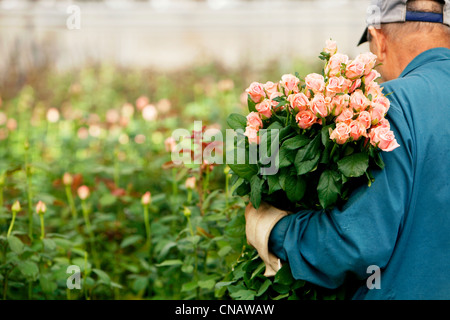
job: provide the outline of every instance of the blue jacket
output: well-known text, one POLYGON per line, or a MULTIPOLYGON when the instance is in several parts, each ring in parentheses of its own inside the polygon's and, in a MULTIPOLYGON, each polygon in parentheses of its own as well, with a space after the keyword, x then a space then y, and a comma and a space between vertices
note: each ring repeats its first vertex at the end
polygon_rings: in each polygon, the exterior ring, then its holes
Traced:
POLYGON ((398 79, 383 84, 385 93, 394 92, 389 97, 392 105, 387 115, 400 147, 392 152, 382 154, 386 166, 384 170, 374 172, 375 181, 371 187, 363 186, 354 192, 342 210, 335 209, 328 212, 320 211, 302 211, 283 218, 270 233, 269 249, 280 258, 289 262, 294 277, 328 288, 336 288, 342 284, 349 273, 363 280, 353 299, 450 299, 450 50, 445 48, 434 48, 419 55, 408 65, 398 79), (378 266, 381 271, 379 279, 380 288, 368 289, 367 282, 374 284, 371 265, 378 266))

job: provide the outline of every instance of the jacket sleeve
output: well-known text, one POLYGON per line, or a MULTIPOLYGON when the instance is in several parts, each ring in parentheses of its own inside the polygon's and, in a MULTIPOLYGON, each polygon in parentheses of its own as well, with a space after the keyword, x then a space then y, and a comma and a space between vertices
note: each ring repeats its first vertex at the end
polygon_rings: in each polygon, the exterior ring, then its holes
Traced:
POLYGON ((394 249, 398 235, 401 230, 403 218, 408 211, 413 182, 414 152, 414 145, 411 135, 412 131, 394 93, 391 99, 391 107, 388 113, 388 118, 400 147, 391 152, 382 154, 386 169, 374 172, 375 182, 369 187, 365 185, 354 191, 341 210, 335 209, 328 211, 302 211, 285 217, 278 222, 272 230, 269 241, 270 250, 281 259, 289 262, 294 278, 308 281, 326 288, 336 288, 343 283, 348 273, 354 273, 360 279, 368 278, 367 268, 371 265, 376 265, 382 268, 386 266, 394 249))

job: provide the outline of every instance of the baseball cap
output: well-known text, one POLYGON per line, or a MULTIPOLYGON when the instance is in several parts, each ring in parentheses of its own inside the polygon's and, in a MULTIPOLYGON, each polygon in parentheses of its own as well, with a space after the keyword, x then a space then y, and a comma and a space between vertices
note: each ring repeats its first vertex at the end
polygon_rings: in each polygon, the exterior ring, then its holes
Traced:
POLYGON ((407 11, 407 4, 408 0, 371 0, 371 3, 367 10, 367 17, 366 19, 367 27, 362 36, 358 44, 358 46, 368 41, 368 26, 376 26, 385 23, 390 23, 412 21, 416 21, 440 23, 450 26, 450 0, 440 1, 444 2, 443 13, 420 12, 412 11, 407 11))

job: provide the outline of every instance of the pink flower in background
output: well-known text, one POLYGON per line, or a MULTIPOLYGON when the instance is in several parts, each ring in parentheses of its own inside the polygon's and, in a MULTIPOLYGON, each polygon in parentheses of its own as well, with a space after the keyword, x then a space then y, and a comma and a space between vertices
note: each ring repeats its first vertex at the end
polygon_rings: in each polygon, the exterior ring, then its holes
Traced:
POLYGON ((263 124, 259 114, 256 112, 251 112, 251 113, 247 115, 247 126, 253 127, 254 128, 258 130, 263 127, 263 124))
POLYGON ((369 135, 371 144, 374 146, 377 146, 383 151, 389 152, 392 151, 400 146, 397 142, 395 138, 394 133, 391 131, 386 127, 379 126, 371 130, 369 135))
POLYGON ((349 60, 348 56, 343 54, 337 53, 330 58, 330 59, 328 63, 325 68, 325 73, 329 76, 331 77, 336 76, 341 73, 341 68, 342 64, 347 64, 349 60))
POLYGON ((146 105, 142 111, 142 115, 145 121, 152 121, 156 120, 157 116, 157 110, 155 106, 153 105, 146 105))
POLYGON ((191 189, 191 190, 195 189, 196 184, 196 180, 195 176, 193 176, 188 178, 187 178, 185 182, 185 186, 187 189, 191 189))
POLYGON ((311 111, 318 117, 320 117, 325 118, 328 114, 329 112, 327 104, 325 98, 322 94, 316 94, 312 101, 311 102, 311 111))
POLYGON ((332 132, 330 136, 330 139, 335 140, 337 144, 343 144, 347 142, 350 137, 350 127, 345 122, 341 122, 336 125, 336 127, 332 132))
POLYGON ((321 75, 314 73, 310 74, 305 77, 306 88, 307 90, 311 90, 315 93, 323 93, 323 92, 325 88, 325 84, 324 77, 321 75))
POLYGON ((107 122, 112 124, 117 123, 120 119, 120 115, 118 111, 114 109, 111 109, 106 112, 106 120, 107 122))
POLYGON ((165 143, 165 148, 167 152, 172 152, 174 151, 176 146, 176 142, 174 138, 173 137, 169 137, 165 140, 164 145, 165 143))
POLYGON ((350 103, 349 106, 358 112, 361 111, 365 110, 370 104, 370 100, 368 99, 367 98, 361 90, 357 90, 351 95, 350 99, 350 103))
POLYGON ((47 208, 45 203, 41 201, 38 201, 37 205, 36 206, 36 213, 39 214, 44 214, 46 212, 47 208))
POLYGON ((371 125, 371 117, 369 112, 367 111, 362 111, 359 115, 357 119, 364 127, 365 129, 369 129, 371 125))
POLYGON ((142 111, 146 105, 147 106, 149 103, 149 99, 145 96, 140 96, 136 101, 136 106, 139 111, 142 111))
POLYGON ((278 92, 278 83, 274 83, 270 81, 269 81, 264 84, 264 88, 266 92, 268 97, 271 97, 273 94, 278 92))
POLYGON ((301 129, 307 129, 309 128, 317 122, 317 118, 312 111, 308 110, 304 110, 306 111, 300 111, 296 116, 296 121, 301 129))
POLYGON ((299 92, 299 88, 298 86, 300 82, 300 80, 295 76, 291 74, 287 74, 283 75, 281 80, 281 84, 285 90, 285 94, 288 95, 291 93, 297 93, 299 92))
POLYGON ((256 103, 260 103, 266 96, 264 89, 264 86, 260 83, 257 82, 253 82, 250 86, 250 87, 246 89, 246 91, 250 96, 251 99, 256 103))
POLYGON ((49 123, 54 123, 58 122, 60 118, 60 114, 58 109, 54 108, 50 108, 47 112, 46 116, 49 123))
POLYGON ((297 112, 300 111, 304 111, 308 109, 310 102, 309 100, 304 93, 299 93, 295 94, 292 94, 288 96, 287 100, 289 101, 291 109, 292 109, 297 112))
POLYGON ((141 200, 141 204, 145 206, 149 205, 151 202, 151 194, 148 190, 142 197, 141 200))
POLYGON ((78 195, 81 200, 84 200, 88 198, 90 194, 90 190, 89 189, 86 185, 81 185, 77 190, 78 195))
POLYGON ((267 119, 271 117, 272 115, 272 105, 271 101, 266 99, 267 100, 264 100, 260 103, 255 106, 256 110, 259 112, 263 119, 267 119))
POLYGON ((64 173, 63 177, 62 181, 63 179, 63 183, 65 186, 69 186, 72 185, 73 181, 73 178, 71 174, 67 172, 65 173, 64 173))
POLYGON ((254 144, 258 144, 259 142, 258 131, 256 128, 249 126, 247 126, 244 135, 248 137, 249 143, 254 144))

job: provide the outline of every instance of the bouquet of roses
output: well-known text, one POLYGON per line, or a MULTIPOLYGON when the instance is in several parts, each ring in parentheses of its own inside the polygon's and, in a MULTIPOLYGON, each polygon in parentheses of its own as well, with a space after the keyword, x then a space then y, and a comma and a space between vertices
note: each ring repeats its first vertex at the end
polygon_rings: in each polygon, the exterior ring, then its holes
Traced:
POLYGON ((230 115, 227 122, 230 127, 238 132, 238 139, 234 149, 244 151, 245 155, 244 161, 229 164, 232 171, 235 191, 239 196, 249 195, 251 202, 256 209, 260 206, 261 199, 281 209, 292 211, 303 209, 328 209, 345 202, 353 189, 365 182, 369 184, 374 181, 370 170, 383 168, 384 164, 380 155, 381 151, 391 151, 399 147, 386 116, 391 104, 376 81, 381 76, 374 69, 377 57, 370 52, 361 54, 352 61, 347 55, 337 52, 336 42, 329 40, 319 58, 326 62, 321 74, 309 74, 302 80, 298 74, 283 75, 280 82, 252 83, 247 90, 249 114, 245 117, 238 114, 230 115))

